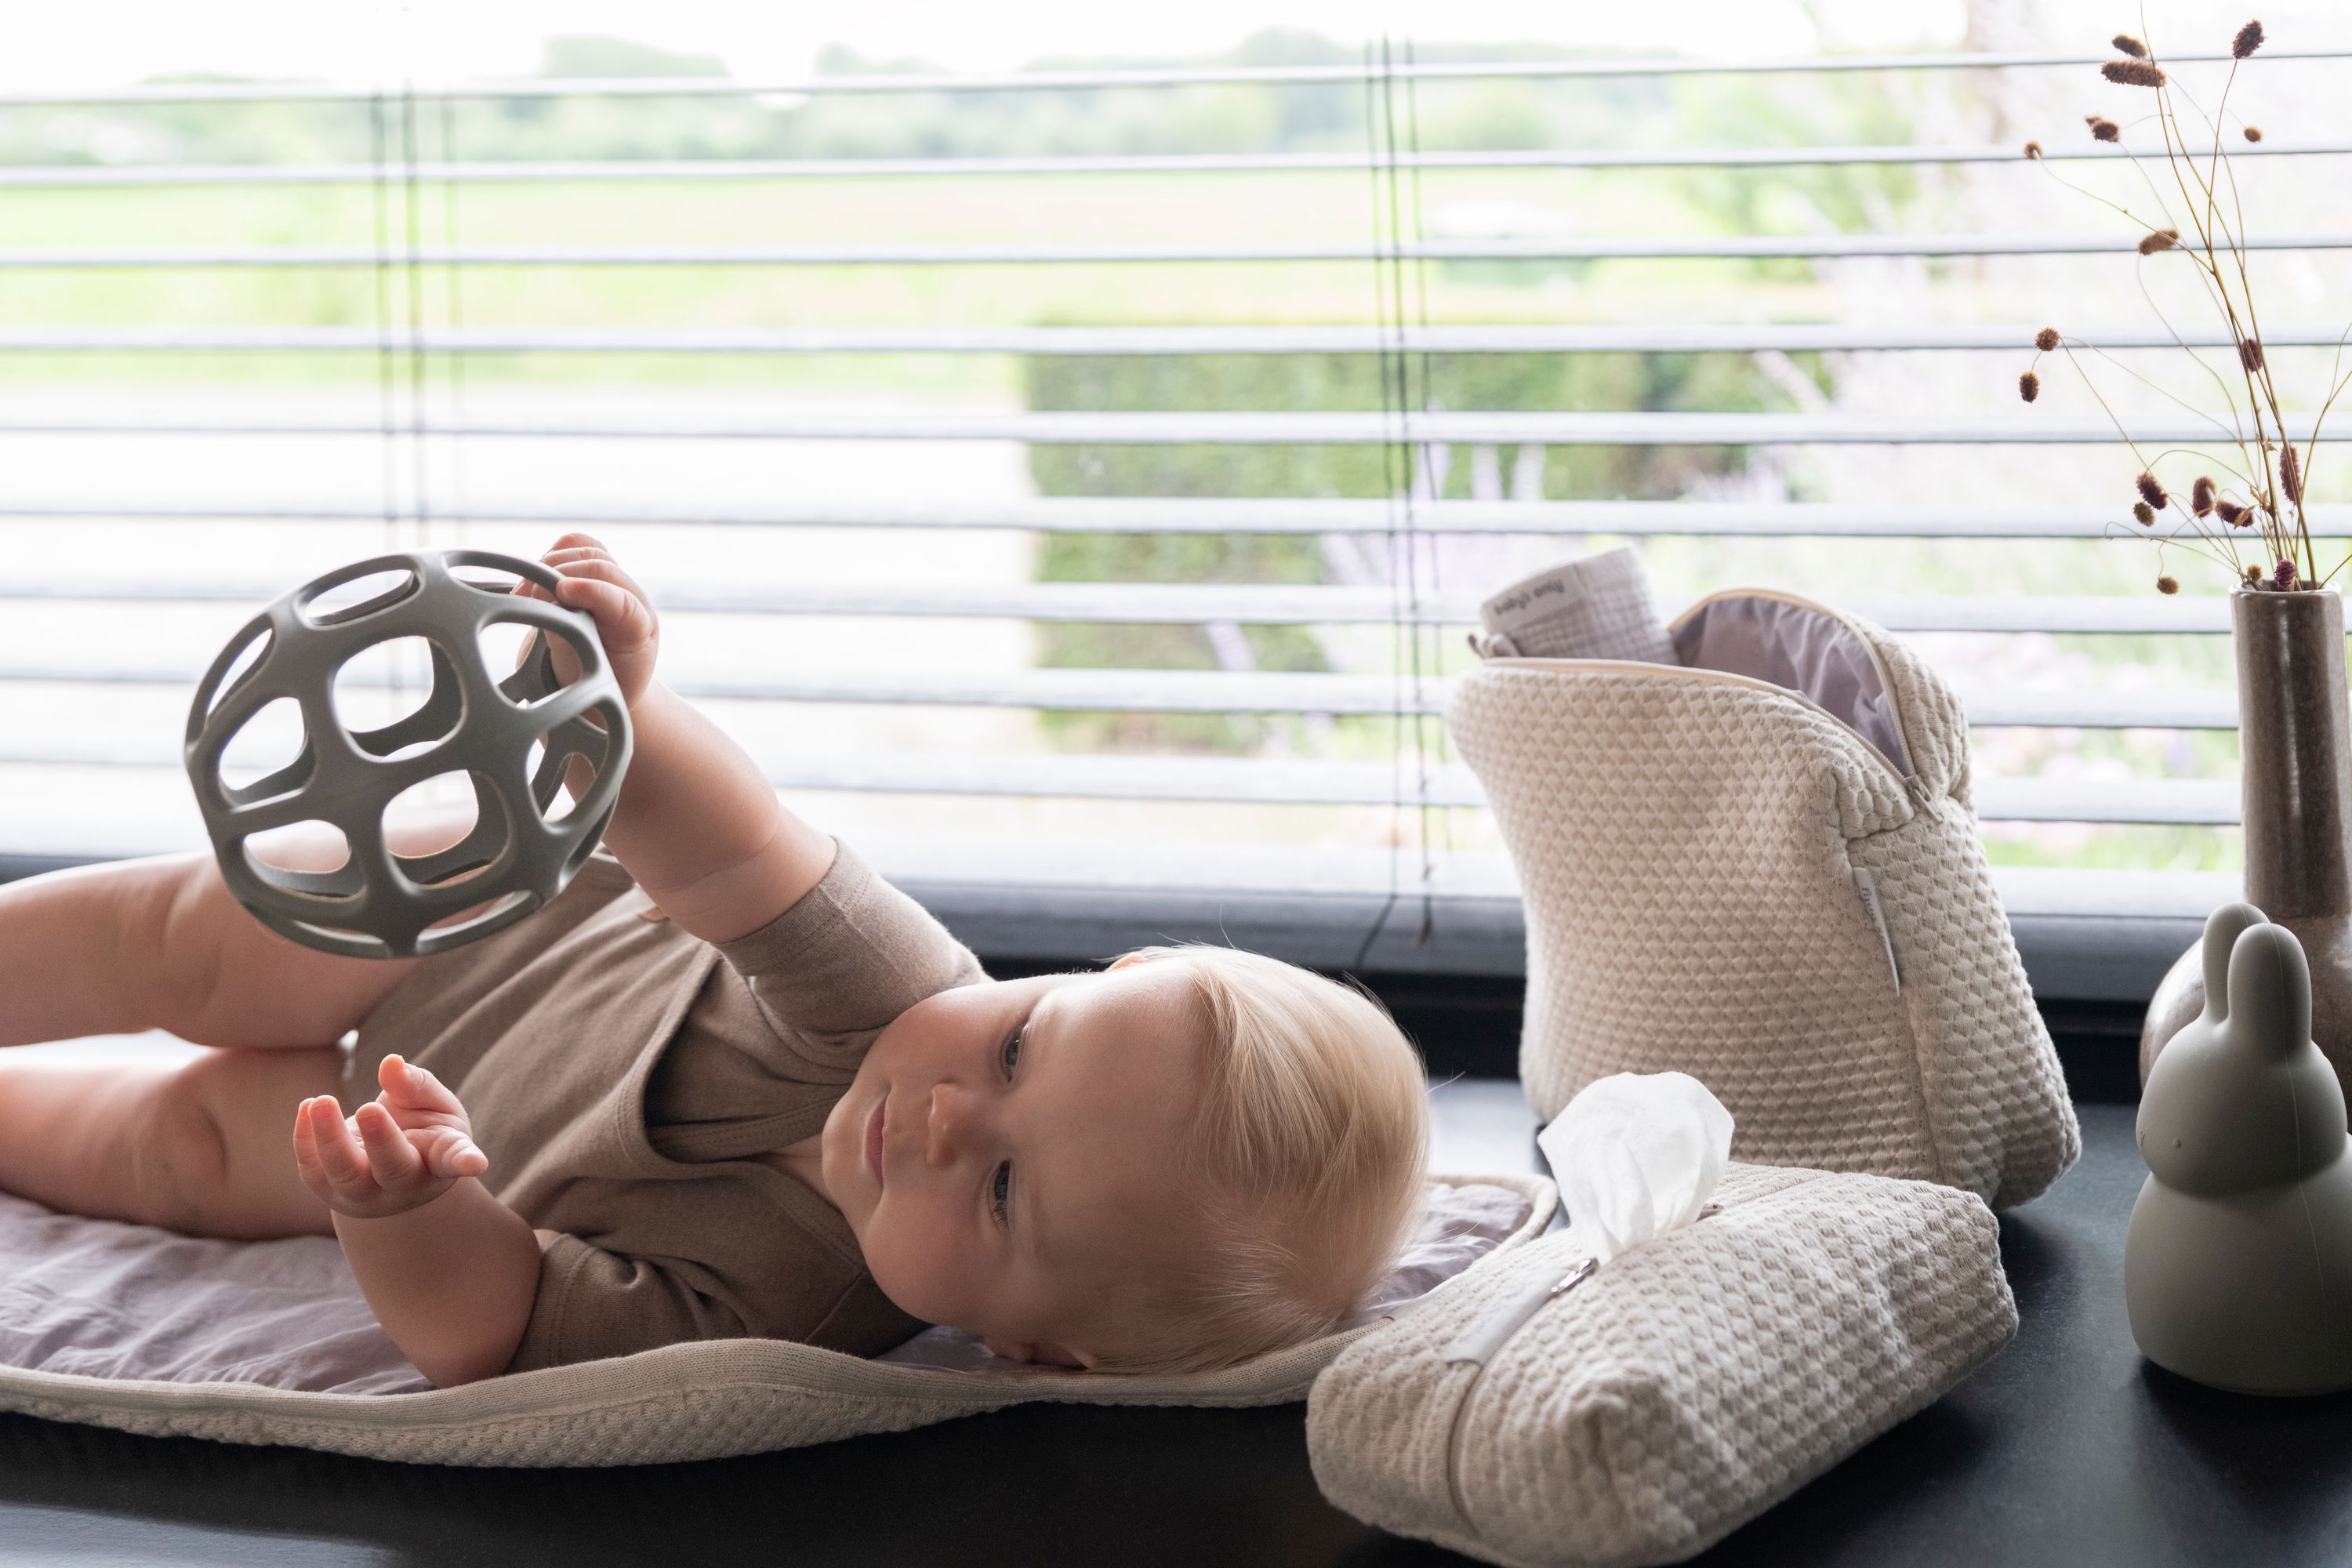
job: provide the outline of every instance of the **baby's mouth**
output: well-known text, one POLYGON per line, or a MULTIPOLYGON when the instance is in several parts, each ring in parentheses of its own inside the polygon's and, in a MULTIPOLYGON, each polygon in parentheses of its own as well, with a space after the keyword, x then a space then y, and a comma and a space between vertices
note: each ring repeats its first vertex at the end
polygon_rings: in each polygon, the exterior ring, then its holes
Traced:
POLYGON ((877 1103, 870 1115, 865 1131, 865 1152, 866 1163, 877 1185, 884 1184, 882 1159, 887 1112, 887 1092, 877 1103))

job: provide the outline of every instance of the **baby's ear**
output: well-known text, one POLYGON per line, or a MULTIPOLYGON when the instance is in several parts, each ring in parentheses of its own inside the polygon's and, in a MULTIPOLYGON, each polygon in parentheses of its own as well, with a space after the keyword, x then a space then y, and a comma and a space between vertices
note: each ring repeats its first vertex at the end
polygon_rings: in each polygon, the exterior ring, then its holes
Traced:
POLYGON ((1113 961, 1108 966, 1108 972, 1117 972, 1147 962, 1143 954, 1131 952, 1113 961))
POLYGON ((1007 1341, 983 1336, 983 1343, 993 1355, 1018 1363, 1056 1366, 1076 1370, 1095 1370, 1099 1359, 1080 1352, 1073 1352, 1047 1342, 1007 1341))

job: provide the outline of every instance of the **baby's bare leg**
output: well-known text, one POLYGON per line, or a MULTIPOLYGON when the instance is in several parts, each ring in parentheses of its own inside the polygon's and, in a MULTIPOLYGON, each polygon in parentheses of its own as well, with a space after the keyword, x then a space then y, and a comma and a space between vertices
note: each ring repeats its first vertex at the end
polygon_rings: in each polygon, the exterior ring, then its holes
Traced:
POLYGON ((0 1053, 0 1189, 67 1212, 164 1226, 194 1235, 252 1239, 332 1232, 330 1211, 302 1185, 290 1150, 296 1109, 305 1098, 339 1092, 342 1056, 333 1046, 305 1048, 212 1050, 193 1061, 69 1062, 46 1053, 0 1053))
POLYGON ((311 1047, 334 1041, 357 1026, 416 961, 353 959, 310 950, 270 931, 236 903, 208 855, 125 861, 56 872, 0 886, 0 1046, 162 1028, 194 1043, 222 1047, 311 1047))

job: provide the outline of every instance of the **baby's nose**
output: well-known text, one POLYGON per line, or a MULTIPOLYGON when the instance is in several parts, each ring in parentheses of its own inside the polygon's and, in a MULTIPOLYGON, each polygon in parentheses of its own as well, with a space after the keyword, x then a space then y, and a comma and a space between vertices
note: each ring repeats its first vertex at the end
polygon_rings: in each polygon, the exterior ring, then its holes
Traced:
POLYGON ((928 1167, 943 1170, 951 1166, 958 1157, 968 1131, 970 1109, 966 1093, 950 1084, 939 1084, 931 1091, 927 1113, 925 1158, 928 1167))

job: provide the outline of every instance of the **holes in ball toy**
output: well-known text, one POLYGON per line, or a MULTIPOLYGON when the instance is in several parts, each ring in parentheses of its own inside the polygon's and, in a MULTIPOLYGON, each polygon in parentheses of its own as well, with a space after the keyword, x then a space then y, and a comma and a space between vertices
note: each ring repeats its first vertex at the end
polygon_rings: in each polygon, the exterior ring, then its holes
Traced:
POLYGON ((453 568, 451 574, 454 580, 469 588, 488 594, 509 595, 517 593, 524 580, 518 573, 474 563, 465 563, 453 568))
POLYGON ((444 742, 456 731, 463 716, 463 700, 446 657, 425 637, 409 637, 386 639, 360 650, 336 670, 331 693, 335 717, 362 750, 387 762, 413 756, 444 742))
POLYGON ((494 681, 502 681, 520 668, 524 653, 530 642, 533 627, 517 622, 493 621, 480 629, 478 639, 483 664, 494 681))
POLYGON ((205 710, 208 715, 217 710, 223 701, 237 686, 268 655, 275 640, 275 633, 260 627, 240 648, 213 689, 205 710))
POLYGON ((397 567, 331 583, 298 603, 297 612, 316 626, 331 626, 348 623, 387 609, 416 594, 421 583, 415 572, 397 567))
POLYGON ((299 705, 290 698, 278 698, 259 708, 240 725, 220 751, 215 771, 220 788, 228 798, 240 804, 297 789, 309 779, 310 768, 295 769, 304 759, 308 738, 299 705))
POLYGON ((247 855, 257 865, 278 870, 317 875, 337 871, 350 863, 350 843, 340 828, 320 819, 299 821, 251 836, 243 842, 247 855))
POLYGON ((545 738, 533 742, 526 756, 526 776, 534 782, 534 799, 540 801, 541 817, 550 826, 559 825, 570 816, 583 799, 593 790, 596 775, 593 762, 573 744, 563 739, 562 730, 556 731, 557 761, 563 784, 555 786, 551 795, 546 793, 546 786, 553 781, 543 779, 550 753, 545 738))
POLYGON ((501 693, 526 709, 543 703, 578 681, 586 650, 581 639, 569 629, 551 629, 515 622, 493 621, 482 628, 478 637, 485 667, 491 671, 501 693), (546 639, 551 657, 541 658, 539 646, 531 642, 533 633, 546 639), (516 667, 529 646, 528 668, 516 667))
POLYGON ((508 837, 503 811, 498 811, 490 833, 478 834, 482 823, 482 793, 468 772, 454 771, 432 776, 404 790, 386 805, 383 819, 385 841, 402 872, 422 886, 439 886, 469 879, 498 857, 508 837))

